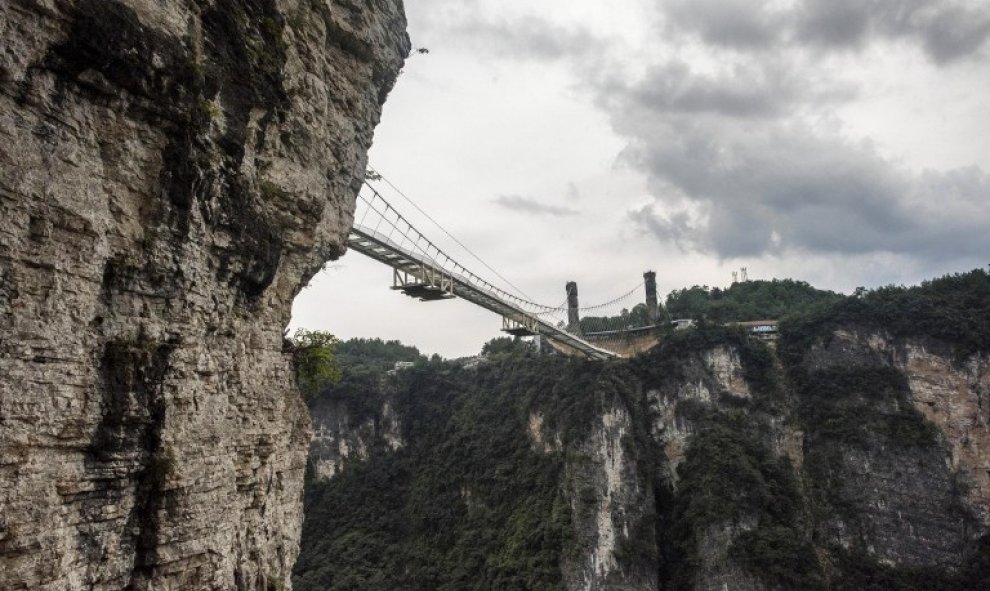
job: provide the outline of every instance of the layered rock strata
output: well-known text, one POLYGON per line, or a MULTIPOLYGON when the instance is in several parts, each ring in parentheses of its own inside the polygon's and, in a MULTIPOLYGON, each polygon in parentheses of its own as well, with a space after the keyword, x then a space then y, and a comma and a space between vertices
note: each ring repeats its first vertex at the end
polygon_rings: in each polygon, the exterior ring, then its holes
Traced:
POLYGON ((0 588, 13 589, 287 589, 299 542, 303 473, 311 429, 282 344, 293 297, 324 262, 342 253, 379 111, 409 49, 401 0, 348 1, 288 0, 3 0, 0 15, 0 372, 0 588))

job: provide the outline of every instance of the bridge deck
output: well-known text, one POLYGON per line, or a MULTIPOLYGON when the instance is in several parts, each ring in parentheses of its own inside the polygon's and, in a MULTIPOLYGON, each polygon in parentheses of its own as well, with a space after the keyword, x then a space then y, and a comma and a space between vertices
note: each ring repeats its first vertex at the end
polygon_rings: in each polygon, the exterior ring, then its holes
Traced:
POLYGON ((437 275, 441 274, 452 280, 451 290, 453 294, 530 329, 535 333, 548 337, 592 359, 605 359, 617 357, 615 353, 598 347, 543 320, 488 290, 474 284, 467 278, 444 269, 435 261, 419 253, 413 252, 395 243, 385 236, 370 228, 355 225, 348 236, 348 244, 350 248, 393 268, 417 278, 425 284, 431 284, 437 275))

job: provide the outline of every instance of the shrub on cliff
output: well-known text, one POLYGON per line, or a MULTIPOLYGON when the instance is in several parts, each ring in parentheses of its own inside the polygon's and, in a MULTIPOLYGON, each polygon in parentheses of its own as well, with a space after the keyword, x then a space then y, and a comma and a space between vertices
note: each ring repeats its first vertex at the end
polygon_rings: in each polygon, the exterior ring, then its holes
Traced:
POLYGON ((338 341, 334 335, 326 331, 300 329, 296 331, 292 339, 293 348, 292 353, 296 374, 297 382, 304 395, 308 397, 317 393, 324 384, 336 384, 340 380, 342 373, 336 358, 336 348, 338 341))

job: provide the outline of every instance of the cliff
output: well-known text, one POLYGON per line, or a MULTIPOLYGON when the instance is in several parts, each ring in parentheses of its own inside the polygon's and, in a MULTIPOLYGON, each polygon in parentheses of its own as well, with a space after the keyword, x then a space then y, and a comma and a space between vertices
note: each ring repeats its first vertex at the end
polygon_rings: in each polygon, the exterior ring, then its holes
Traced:
POLYGON ((630 361, 598 363, 514 353, 498 356, 472 370, 442 362, 428 362, 365 386, 365 391, 331 389, 313 403, 314 423, 336 446, 314 449, 307 487, 303 547, 295 578, 298 589, 395 589, 740 590, 979 589, 990 579, 990 342, 990 275, 979 271, 910 290, 888 290, 844 300, 783 323, 778 346, 748 338, 744 332, 710 326, 672 334, 657 348, 630 361))
POLYGON ((3 0, 0 16, 0 361, 0 588, 13 589, 289 589, 288 574, 298 552, 305 459, 311 432, 308 414, 294 383, 282 336, 293 297, 325 261, 341 254, 380 109, 409 48, 401 0, 318 2, 303 0, 3 0))

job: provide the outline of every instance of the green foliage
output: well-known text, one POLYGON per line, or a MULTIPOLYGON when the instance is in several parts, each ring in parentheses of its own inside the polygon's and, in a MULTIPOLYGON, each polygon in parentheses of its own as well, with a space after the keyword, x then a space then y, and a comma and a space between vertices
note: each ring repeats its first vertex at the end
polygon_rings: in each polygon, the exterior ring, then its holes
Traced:
POLYGON ((826 589, 824 576, 813 546, 792 522, 787 525, 774 523, 769 525, 762 523, 756 529, 740 533, 730 548, 730 556, 736 560, 753 575, 784 589, 799 589, 805 591, 826 589))
POLYGON ((865 449, 878 442, 905 447, 928 447, 936 444, 936 428, 919 413, 909 399, 910 389, 905 377, 898 369, 882 366, 843 366, 810 371, 800 368, 792 368, 791 374, 798 397, 798 415, 808 434, 819 440, 828 440, 845 445, 855 445, 865 449))
POLYGON ((381 375, 393 368, 396 362, 419 362, 425 359, 416 347, 404 345, 396 340, 384 341, 378 338, 371 339, 355 338, 340 342, 337 346, 337 356, 340 365, 346 375, 369 372, 381 375))
MULTIPOLYGON (((353 463, 330 482, 308 482, 301 555, 295 569, 294 588, 301 590, 469 589, 561 590, 560 559, 571 533, 571 510, 563 488, 564 454, 546 454, 532 449, 527 433, 529 413, 557 411, 554 423, 572 437, 586 429, 598 400, 595 389, 605 365, 562 358, 502 355, 470 372, 447 362, 424 362, 395 376, 390 397, 402 422, 403 448, 391 453, 373 449, 367 461, 353 463)), ((323 394, 333 398, 349 381, 345 367, 345 381, 323 394)))
POLYGON ((406 346, 395 340, 353 338, 336 344, 336 361, 341 371, 340 381, 324 383, 317 394, 310 397, 309 404, 311 409, 319 409, 325 404, 343 404, 352 420, 359 423, 369 419, 378 421, 384 399, 383 381, 398 361, 425 363, 425 359, 416 347, 406 346))
POLYGON ((855 326, 883 331, 900 338, 931 338, 953 346, 957 357, 962 360, 975 353, 990 351, 990 274, 983 270, 977 269, 967 273, 945 276, 911 288, 889 286, 870 291, 858 290, 857 295, 839 300, 833 304, 809 308, 800 315, 781 323, 781 355, 794 363, 817 341, 826 337, 838 327, 855 326))
POLYGON ((850 450, 879 448, 912 454, 935 446, 937 431, 910 404, 904 375, 879 363, 830 367, 808 361, 810 347, 844 325, 873 327, 898 336, 930 337, 949 343, 960 353, 988 350, 990 286, 986 273, 976 271, 911 288, 888 288, 845 298, 795 282, 749 282, 722 292, 687 290, 673 298, 703 311, 696 329, 668 333, 658 347, 627 362, 593 362, 523 353, 511 338, 496 339, 485 346, 492 361, 468 372, 449 362, 423 360, 416 350, 393 343, 356 344, 349 353, 342 382, 325 390, 321 398, 345 402, 350 413, 376 418, 385 390, 402 421, 404 447, 394 452, 372 447, 368 460, 353 462, 331 482, 308 485, 302 551, 294 573, 296 589, 444 589, 562 589, 560 561, 580 556, 574 529, 595 513, 600 491, 579 483, 572 497, 563 483, 591 459, 580 452, 605 404, 620 400, 633 418, 633 429, 622 439, 623 451, 636 459, 641 490, 654 490, 657 512, 630 524, 631 538, 620 540, 614 553, 621 565, 657 564, 661 589, 694 589, 704 533, 712 528, 735 527, 728 558, 773 589, 959 590, 984 588, 990 575, 990 542, 985 538, 971 547, 959 571, 883 566, 864 553, 823 546, 813 538, 818 511, 842 511, 833 469, 850 450), (718 405, 681 399, 675 418, 690 432, 675 491, 653 473, 663 454, 649 430, 654 418, 646 402, 646 390, 674 393, 684 384, 707 379, 700 355, 720 345, 738 352, 751 399, 714 392, 718 405), (719 326, 716 321, 778 316, 799 311, 783 325, 780 365, 764 343, 749 338, 743 329, 719 326), (773 421, 798 421, 804 433, 804 489, 789 461, 775 450, 773 421), (558 435, 565 452, 548 454, 532 449, 527 432, 530 413, 542 414, 544 432, 558 435), (418 361, 416 367, 382 380, 396 360, 418 361))
POLYGON ((296 373, 297 383, 305 396, 314 396, 324 385, 337 383, 342 375, 340 367, 336 360, 335 353, 338 341, 334 335, 325 331, 312 331, 298 328, 292 339, 293 347, 292 352, 296 373))
POLYGON ((863 552, 846 550, 837 546, 831 549, 835 564, 835 571, 831 588, 835 591, 973 591, 986 589, 990 580, 990 535, 984 535, 974 545, 961 568, 955 571, 941 567, 893 566, 882 564, 863 552))
POLYGON ((768 429, 750 414, 732 410, 724 412, 682 400, 678 407, 685 406, 686 417, 695 425, 696 432, 690 437, 684 460, 678 468, 678 486, 672 502, 672 515, 669 530, 663 538, 667 559, 661 574, 674 589, 690 589, 694 587, 693 575, 700 560, 699 533, 709 527, 731 525, 744 520, 756 520, 757 528, 738 535, 730 548, 730 555, 755 576, 786 588, 823 589, 823 576, 810 542, 803 537, 798 526, 800 497, 794 472, 788 460, 775 455, 768 445, 768 429))
MULTIPOLYGON (((779 352, 797 397, 797 416, 805 433, 805 472, 815 512, 841 513, 843 519, 854 522, 861 518, 855 503, 844 490, 841 467, 850 449, 871 450, 897 449, 897 453, 917 454, 938 445, 936 427, 926 420, 910 401, 910 390, 905 376, 879 359, 851 359, 845 364, 817 364, 807 356, 816 344, 828 345, 835 330, 842 328, 879 332, 897 338, 931 339, 952 348, 959 360, 990 347, 990 276, 980 269, 968 273, 943 277, 912 288, 886 287, 871 291, 859 289, 854 296, 808 309, 782 322, 779 352)), ((983 588, 990 579, 990 546, 985 539, 976 545, 958 573, 942 568, 882 565, 861 548, 849 550, 838 547, 827 547, 833 572, 829 588, 839 591, 910 591, 919 590, 954 591, 983 588)), ((774 549, 765 546, 756 556, 772 555, 774 549)))
POLYGON ((679 493, 685 503, 684 516, 696 527, 710 525, 736 519, 751 512, 765 509, 769 511, 789 511, 794 498, 776 499, 772 492, 773 482, 784 479, 784 469, 774 461, 761 438, 744 425, 745 420, 742 416, 709 411, 697 433, 691 438, 684 462, 678 467, 679 493))
MULTIPOLYGON (((702 321, 691 329, 674 331, 664 336, 659 345, 651 350, 632 359, 629 365, 644 382, 652 385, 682 382, 688 378, 684 371, 692 365, 688 361, 718 346, 723 346, 738 352, 745 379, 753 395, 753 403, 757 409, 766 410, 777 408, 782 404, 783 394, 780 375, 772 354, 764 343, 750 337, 743 328, 734 326, 721 326, 702 321)), ((728 403, 747 404, 743 401, 735 400, 728 403)))
POLYGON ((810 540, 802 528, 803 502, 793 467, 770 447, 771 433, 769 418, 788 414, 790 405, 783 389, 783 376, 766 344, 748 337, 743 329, 699 322, 696 328, 670 333, 658 347, 632 360, 630 365, 645 387, 677 393, 682 384, 697 381, 703 373, 702 354, 720 346, 737 352, 752 397, 748 399, 721 393, 718 408, 695 399, 680 399, 675 409, 675 419, 691 429, 684 461, 679 465, 676 491, 657 486, 657 505, 660 512, 656 523, 660 554, 660 581, 663 588, 693 590, 701 558, 700 535, 710 527, 740 527, 755 522, 755 528, 738 534, 730 548, 730 557, 754 576, 782 588, 822 589, 824 577, 810 540))
POLYGON ((666 299, 665 309, 672 319, 681 318, 706 319, 715 323, 771 319, 777 319, 820 305, 839 301, 842 296, 833 292, 816 289, 804 282, 787 279, 781 280, 776 279, 769 281, 750 281, 734 283, 726 290, 704 286, 695 286, 671 292, 666 299))
POLYGON ((484 344, 480 353, 487 356, 496 355, 521 355, 532 354, 534 350, 533 346, 519 337, 495 337, 484 344))
MULTIPOLYGON (((277 184, 267 179, 261 179, 259 182, 259 187, 261 195, 264 201, 270 203, 284 200, 287 196, 287 192, 277 184)), ((210 104, 215 104, 211 102, 210 104)))
POLYGON ((619 315, 610 317, 601 317, 589 316, 580 318, 580 326, 583 333, 605 331, 611 331, 650 326, 656 324, 650 319, 647 305, 640 303, 634 306, 632 310, 622 309, 619 315))
POLYGON ((219 119, 222 115, 222 111, 220 106, 215 100, 200 99, 199 104, 199 109, 208 117, 213 120, 219 119))

